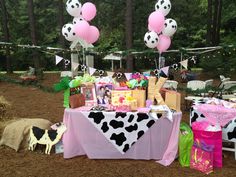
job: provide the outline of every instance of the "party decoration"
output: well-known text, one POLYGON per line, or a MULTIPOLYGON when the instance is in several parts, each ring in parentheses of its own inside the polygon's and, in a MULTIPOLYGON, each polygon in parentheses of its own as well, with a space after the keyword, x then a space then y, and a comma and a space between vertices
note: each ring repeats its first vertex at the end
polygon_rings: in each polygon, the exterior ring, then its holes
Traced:
POLYGON ((155 5, 155 10, 157 11, 161 11, 162 12, 164 16, 168 15, 170 11, 172 6, 171 7, 171 3, 170 0, 158 0, 156 4, 155 5))
POLYGON ((89 35, 88 30, 89 32, 90 27, 89 23, 86 21, 82 21, 78 22, 78 23, 74 25, 74 29, 77 36, 85 40, 87 39, 89 35))
POLYGON ((147 32, 144 37, 144 39, 145 45, 149 48, 153 48, 157 47, 159 40, 158 34, 153 31, 149 32, 147 32))
POLYGON ((96 7, 93 3, 89 2, 85 3, 82 7, 82 16, 85 20, 90 21, 96 16, 96 7))
POLYGON ((169 48, 171 44, 171 40, 169 36, 161 35, 159 37, 159 42, 157 46, 157 50, 158 49, 160 54, 164 52, 169 48))
POLYGON ((100 34, 99 29, 98 31, 97 27, 93 26, 90 26, 89 29, 89 34, 91 34, 87 37, 86 42, 90 43, 91 44, 95 43, 99 38, 100 34))
POLYGON ((165 22, 164 26, 165 26, 162 32, 163 35, 168 36, 170 37, 174 35, 177 30, 177 24, 175 20, 170 18, 168 19, 166 19, 165 22))
POLYGON ((71 41, 75 41, 77 38, 75 30, 73 24, 67 23, 69 24, 65 24, 62 28, 62 34, 65 38, 66 40, 71 41))
POLYGON ((82 16, 78 16, 80 17, 76 17, 73 19, 73 23, 74 25, 78 23, 79 22, 84 20, 82 16))
POLYGON ((181 61, 180 64, 186 69, 188 69, 188 60, 183 60, 185 61, 181 61))
POLYGON ((66 3, 66 9, 69 14, 74 17, 79 17, 81 15, 81 11, 82 5, 79 1, 80 0, 68 0, 66 3))
POLYGON ((61 57, 56 55, 55 57, 56 61, 56 65, 57 65, 64 59, 61 57))
POLYGON ((149 31, 150 30, 152 30, 158 33, 159 34, 162 30, 164 27, 165 19, 163 14, 161 13, 163 12, 157 11, 153 12, 152 12, 149 17, 148 20, 149 31))

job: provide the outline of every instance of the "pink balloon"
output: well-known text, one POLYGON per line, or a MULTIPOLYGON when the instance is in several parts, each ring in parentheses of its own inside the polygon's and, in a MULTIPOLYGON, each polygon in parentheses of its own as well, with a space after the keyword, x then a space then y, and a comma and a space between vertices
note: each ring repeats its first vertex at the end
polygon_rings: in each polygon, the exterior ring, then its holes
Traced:
POLYGON ((88 34, 89 32, 89 34, 86 40, 89 44, 93 44, 94 43, 99 39, 100 33, 97 27, 93 26, 90 26, 89 30, 88 34))
POLYGON ((148 23, 149 28, 153 30, 159 34, 163 29, 164 28, 165 18, 163 14, 161 13, 163 12, 157 11, 153 12, 152 12, 149 17, 148 20, 149 25, 148 23))
POLYGON ((82 7, 82 16, 85 20, 90 21, 96 16, 96 7, 93 3, 89 2, 85 3, 82 7))
POLYGON ((75 32, 77 36, 85 40, 86 39, 88 38, 89 33, 88 33, 90 26, 88 22, 84 20, 85 21, 79 21, 79 22, 75 24, 74 29, 75 27, 75 32))
POLYGON ((165 52, 170 46, 171 44, 171 40, 169 36, 161 35, 159 37, 159 42, 157 46, 157 48, 159 51, 159 53, 165 52))

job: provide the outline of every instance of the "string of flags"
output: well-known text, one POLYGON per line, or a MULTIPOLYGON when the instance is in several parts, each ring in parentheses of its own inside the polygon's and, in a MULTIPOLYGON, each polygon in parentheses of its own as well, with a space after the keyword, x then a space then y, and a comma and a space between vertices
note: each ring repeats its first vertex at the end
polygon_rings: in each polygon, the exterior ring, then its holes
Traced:
MULTIPOLYGON (((55 62, 57 66, 60 62, 64 61, 65 65, 65 66, 69 66, 70 63, 73 71, 80 70, 83 72, 89 71, 87 72, 91 75, 93 75, 96 71, 101 76, 103 76, 105 72, 104 70, 100 70, 95 68, 86 66, 86 65, 73 62, 71 64, 71 61, 67 59, 64 59, 64 58, 57 55, 55 57, 55 62)), ((196 56, 193 56, 189 58, 178 63, 173 64, 170 66, 166 66, 160 69, 161 70, 156 69, 153 71, 155 75, 157 75, 162 72, 163 72, 167 77, 169 73, 169 69, 172 68, 175 70, 178 70, 181 66, 185 69, 188 69, 189 63, 190 60, 193 64, 195 64, 197 63, 196 56)), ((128 79, 130 77, 132 73, 124 73, 128 79)), ((107 74, 112 76, 115 73, 113 72, 106 71, 107 74)), ((145 74, 147 75, 151 73, 147 71, 148 72, 143 72, 144 76, 145 74)))

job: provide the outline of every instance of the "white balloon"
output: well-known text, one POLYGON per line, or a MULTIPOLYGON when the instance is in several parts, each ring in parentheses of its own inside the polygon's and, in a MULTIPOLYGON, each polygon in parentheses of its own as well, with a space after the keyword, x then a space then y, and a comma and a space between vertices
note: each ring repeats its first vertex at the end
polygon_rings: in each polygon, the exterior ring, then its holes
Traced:
POLYGON ((66 3, 66 9, 69 14, 74 17, 79 17, 81 14, 82 4, 78 1, 80 0, 68 0, 66 3))
POLYGON ((168 15, 171 9, 171 4, 170 0, 158 0, 156 4, 155 5, 155 9, 156 11, 159 10, 163 13, 164 16, 168 15))
POLYGON ((162 32, 162 34, 170 37, 174 35, 177 30, 177 22, 173 19, 170 18, 165 20, 164 28, 162 32))
POLYGON ((144 37, 144 41, 146 46, 149 48, 156 48, 158 44, 159 40, 159 37, 157 33, 153 31, 149 31, 151 32, 147 32, 144 37))
POLYGON ((84 20, 82 16, 78 16, 80 17, 75 17, 73 20, 73 24, 75 25, 76 24, 80 21, 83 21, 84 20))
POLYGON ((62 34, 65 38, 66 40, 71 41, 75 41, 77 38, 76 34, 74 30, 74 25, 69 23, 70 24, 65 24, 62 28, 62 34))

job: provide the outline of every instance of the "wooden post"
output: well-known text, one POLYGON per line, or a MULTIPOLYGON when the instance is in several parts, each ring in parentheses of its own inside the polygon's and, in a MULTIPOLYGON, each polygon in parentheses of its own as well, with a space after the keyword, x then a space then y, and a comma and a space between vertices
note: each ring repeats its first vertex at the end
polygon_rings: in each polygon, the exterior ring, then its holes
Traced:
POLYGON ((78 67, 77 69, 73 68, 73 66, 74 68, 73 63, 79 63, 79 61, 78 54, 76 53, 71 53, 71 71, 72 77, 79 75, 78 74, 78 67))

